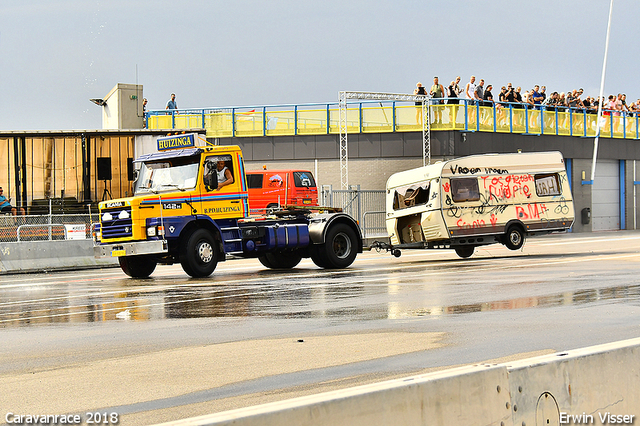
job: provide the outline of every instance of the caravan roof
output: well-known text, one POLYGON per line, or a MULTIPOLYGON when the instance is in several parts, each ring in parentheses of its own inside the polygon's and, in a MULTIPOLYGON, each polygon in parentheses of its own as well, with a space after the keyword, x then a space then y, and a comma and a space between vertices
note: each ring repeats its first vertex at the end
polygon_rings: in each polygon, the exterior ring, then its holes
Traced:
POLYGON ((434 164, 396 173, 389 177, 387 184, 387 189, 395 188, 401 186, 443 176, 447 177, 473 175, 501 174, 499 175, 531 173, 532 169, 538 172, 548 172, 557 171, 565 168, 564 160, 562 154, 556 150, 549 152, 516 153, 508 154, 482 154, 467 156, 439 162, 434 164))

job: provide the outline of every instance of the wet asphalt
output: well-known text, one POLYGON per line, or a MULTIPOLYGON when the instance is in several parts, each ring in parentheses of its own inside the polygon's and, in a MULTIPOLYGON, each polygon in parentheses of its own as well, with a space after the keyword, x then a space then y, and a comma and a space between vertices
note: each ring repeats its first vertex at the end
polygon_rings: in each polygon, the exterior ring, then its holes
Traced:
POLYGON ((148 424, 459 365, 578 348, 640 336, 640 232, 565 234, 527 239, 523 250, 512 252, 499 245, 478 248, 470 259, 459 259, 452 250, 406 251, 397 259, 386 253, 364 252, 347 271, 321 270, 306 259, 292 271, 268 271, 257 260, 233 259, 220 263, 211 278, 190 279, 178 265, 158 267, 149 280, 128 279, 118 268, 0 277, 0 422, 7 411, 28 410, 54 414, 92 410, 114 411, 122 415, 122 424, 148 424), (70 388, 78 391, 62 397, 59 390, 70 388))

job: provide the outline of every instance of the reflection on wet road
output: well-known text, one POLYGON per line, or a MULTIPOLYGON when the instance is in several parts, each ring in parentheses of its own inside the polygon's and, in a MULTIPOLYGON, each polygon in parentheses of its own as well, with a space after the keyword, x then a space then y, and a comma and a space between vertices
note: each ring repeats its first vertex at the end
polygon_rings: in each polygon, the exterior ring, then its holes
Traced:
POLYGON ((364 253, 350 270, 340 271, 319 270, 309 261, 303 261, 298 268, 286 272, 266 270, 255 260, 237 259, 220 264, 214 275, 206 279, 186 278, 179 266, 159 267, 150 280, 127 279, 119 269, 2 277, 0 288, 0 328, 19 327, 37 324, 118 321, 149 321, 166 319, 234 317, 291 318, 334 318, 360 321, 448 315, 500 310, 611 303, 640 304, 640 279, 637 275, 640 239, 628 235, 622 244, 616 239, 599 238, 593 250, 583 251, 583 247, 594 239, 552 237, 530 241, 523 252, 512 253, 498 246, 480 249, 473 258, 464 260, 447 251, 408 251, 398 260, 384 254, 364 253))

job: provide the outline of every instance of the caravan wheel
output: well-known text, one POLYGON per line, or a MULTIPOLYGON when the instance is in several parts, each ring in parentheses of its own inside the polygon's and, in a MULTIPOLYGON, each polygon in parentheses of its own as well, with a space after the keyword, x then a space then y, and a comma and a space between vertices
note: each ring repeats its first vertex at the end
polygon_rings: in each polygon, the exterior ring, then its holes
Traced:
POLYGON ((471 256, 474 252, 475 247, 473 246, 463 246, 459 247, 456 247, 455 250, 457 255, 462 258, 467 258, 471 256))
POLYGON ((519 250, 523 246, 525 238, 524 233, 520 225, 511 225, 508 229, 506 233, 504 238, 504 242, 505 246, 511 250, 519 250))

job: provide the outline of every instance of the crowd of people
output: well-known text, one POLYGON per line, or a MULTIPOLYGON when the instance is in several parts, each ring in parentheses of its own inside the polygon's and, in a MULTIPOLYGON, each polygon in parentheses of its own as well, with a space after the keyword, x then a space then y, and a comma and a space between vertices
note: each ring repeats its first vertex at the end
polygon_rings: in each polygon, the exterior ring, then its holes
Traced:
MULTIPOLYGON (((482 78, 476 84, 476 76, 471 76, 469 82, 465 84, 463 89, 459 86, 461 79, 458 75, 446 88, 439 82, 439 78, 435 77, 428 93, 419 81, 413 94, 430 94, 433 105, 442 104, 459 104, 461 99, 465 99, 469 105, 494 106, 498 109, 507 107, 519 108, 542 109, 549 111, 565 112, 570 109, 595 114, 601 101, 604 115, 611 115, 618 116, 622 115, 631 116, 640 113, 640 99, 627 105, 626 94, 610 95, 605 99, 588 96, 582 98, 584 92, 583 88, 562 92, 553 92, 547 96, 546 86, 535 85, 533 89, 522 92, 521 87, 515 87, 510 83, 501 87, 496 100, 493 94, 493 88, 491 84, 486 85, 482 78)), ((436 112, 435 123, 441 122, 441 117, 436 112)))

